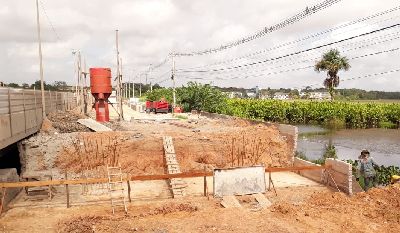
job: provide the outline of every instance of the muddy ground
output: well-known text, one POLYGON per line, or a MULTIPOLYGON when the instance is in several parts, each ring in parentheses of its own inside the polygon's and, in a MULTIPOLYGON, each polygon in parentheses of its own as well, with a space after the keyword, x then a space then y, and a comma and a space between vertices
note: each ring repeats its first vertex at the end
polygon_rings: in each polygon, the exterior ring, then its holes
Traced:
POLYGON ((118 232, 272 232, 400 232, 400 185, 380 189, 372 189, 366 193, 362 193, 349 197, 342 193, 332 193, 331 191, 313 187, 278 189, 278 198, 271 192, 267 193, 267 197, 274 203, 271 207, 264 209, 254 208, 254 200, 246 196, 240 198, 243 207, 227 209, 221 207, 219 200, 202 197, 189 197, 180 200, 170 199, 161 201, 141 202, 130 205, 128 216, 119 210, 116 215, 111 215, 109 206, 83 206, 68 208, 33 208, 28 211, 24 208, 17 208, 10 210, 1 218, 0 231, 7 232, 112 232, 118 228, 118 232))

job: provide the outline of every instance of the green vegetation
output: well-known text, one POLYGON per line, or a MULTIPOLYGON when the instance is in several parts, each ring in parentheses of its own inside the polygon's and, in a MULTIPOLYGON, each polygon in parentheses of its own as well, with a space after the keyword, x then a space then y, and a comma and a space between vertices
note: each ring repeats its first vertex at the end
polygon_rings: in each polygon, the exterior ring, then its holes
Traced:
MULTIPOLYGON (((388 185, 390 182, 392 176, 395 175, 400 175, 400 168, 396 166, 387 166, 380 165, 382 166, 375 166, 375 168, 377 175, 377 183, 383 185, 388 185)), ((355 161, 351 160, 347 160, 348 163, 352 164, 353 172, 354 176, 356 174, 357 170, 358 161, 356 159, 355 161)), ((363 188, 364 185, 362 181, 361 180, 360 184, 363 188)))
POLYGON ((327 72, 327 76, 323 83, 326 88, 328 88, 331 98, 332 102, 334 99, 334 87, 338 87, 340 79, 339 80, 338 72, 341 70, 345 70, 347 71, 350 67, 350 65, 347 58, 343 56, 341 56, 339 51, 336 49, 331 49, 331 50, 327 52, 322 56, 321 60, 316 63, 314 68, 318 72, 322 71, 326 71, 327 72))
POLYGON ((259 119, 267 121, 286 123, 292 123, 328 125, 329 123, 336 122, 343 124, 347 128, 375 128, 383 126, 387 126, 394 127, 398 127, 400 120, 400 104, 394 103, 387 104, 385 103, 366 103, 314 101, 291 101, 269 100, 241 99, 228 99, 226 102, 226 107, 218 110, 219 113, 250 119, 259 119))
MULTIPOLYGON (((187 86, 183 86, 176 89, 176 100, 177 104, 182 106, 185 111, 198 110, 210 112, 216 112, 221 109, 225 109, 226 97, 222 92, 215 88, 207 84, 203 85, 195 82, 188 82, 187 86)), ((168 102, 173 103, 172 87, 167 89, 157 89, 147 93, 147 100, 154 101, 159 100, 164 97, 168 102)))
POLYGON ((325 146, 325 150, 321 158, 314 160, 310 159, 302 152, 296 151, 294 156, 304 160, 309 161, 313 163, 322 165, 325 164, 325 160, 328 158, 338 159, 337 158, 336 148, 331 144, 329 144, 325 146))

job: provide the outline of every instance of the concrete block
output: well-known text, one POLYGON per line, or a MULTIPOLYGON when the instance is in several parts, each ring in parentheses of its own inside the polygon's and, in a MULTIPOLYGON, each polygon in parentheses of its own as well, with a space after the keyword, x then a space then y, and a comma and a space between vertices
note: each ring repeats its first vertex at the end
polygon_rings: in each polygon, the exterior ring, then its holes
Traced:
MULTIPOLYGON (((298 174, 300 174, 300 175, 320 183, 322 182, 323 170, 311 170, 307 171, 299 171, 298 174)), ((295 157, 294 160, 294 166, 320 166, 320 165, 313 163, 309 161, 303 160, 299 158, 295 157)))
MULTIPOLYGON (((18 182, 19 180, 19 176, 18 176, 16 168, 9 168, 5 169, 0 169, 0 182, 18 182)), ((4 206, 3 208, 7 207, 7 206, 11 201, 21 190, 21 188, 7 188, 5 200, 4 198, 4 206)))

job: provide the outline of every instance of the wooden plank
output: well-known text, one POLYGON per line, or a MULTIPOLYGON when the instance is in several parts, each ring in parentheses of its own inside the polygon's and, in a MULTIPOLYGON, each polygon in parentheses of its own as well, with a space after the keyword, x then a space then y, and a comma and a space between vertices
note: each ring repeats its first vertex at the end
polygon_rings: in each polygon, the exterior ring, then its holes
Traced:
MULTIPOLYGON (((26 187, 33 187, 53 185, 53 186, 58 185, 63 185, 67 184, 72 185, 85 184, 104 183, 108 183, 108 178, 90 178, 86 179, 66 180, 55 180, 39 181, 17 182, 10 182, 0 183, 0 188, 26 187)), ((149 175, 140 175, 128 177, 132 181, 161 180, 166 180, 174 178, 189 178, 209 176, 213 176, 213 172, 195 171, 190 172, 186 172, 174 174, 149 175)), ((323 166, 317 167, 311 166, 313 167, 306 166, 304 167, 299 167, 277 168, 266 168, 265 170, 268 172, 292 171, 301 170, 305 170, 324 169, 327 167, 323 166)), ((126 181, 126 179, 123 180, 126 181)))
POLYGON ((113 130, 99 123, 92 119, 88 118, 89 119, 79 119, 77 122, 97 132, 110 131, 112 131, 113 130))

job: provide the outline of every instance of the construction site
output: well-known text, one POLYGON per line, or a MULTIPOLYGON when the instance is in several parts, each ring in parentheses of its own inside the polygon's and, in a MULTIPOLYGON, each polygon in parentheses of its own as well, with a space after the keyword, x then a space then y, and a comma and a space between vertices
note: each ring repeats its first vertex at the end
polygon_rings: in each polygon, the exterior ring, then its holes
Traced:
MULTIPOLYGON (((157 114, 134 111, 137 107, 126 103, 122 104, 123 121, 118 112, 111 109, 107 121, 100 121, 104 116, 92 109, 83 114, 83 109, 75 99, 49 98, 48 116, 37 128, 37 133, 16 142, 16 152, 3 155, 3 164, 12 161, 11 156, 18 156, 20 167, 1 169, 2 200, 0 228, 2 232, 109 232, 116 228, 121 232, 198 232, 206 230, 221 232, 257 232, 261 231, 284 232, 305 232, 366 231, 373 228, 380 232, 397 232, 400 228, 400 185, 362 192, 354 180, 350 165, 341 161, 329 160, 323 167, 294 157, 298 129, 294 126, 245 120, 216 114, 204 113, 157 114)), ((2 122, 11 123, 8 127, 14 130, 3 141, 11 140, 21 133, 28 132, 36 125, 23 124, 18 133, 16 126, 24 122, 40 123, 41 107, 32 112, 29 107, 32 99, 27 93, 4 89, 8 91, 11 112, 2 115, 2 122), (24 106, 19 112, 18 103, 24 106)))
MULTIPOLYGON (((93 4, 74 8, 66 13, 58 5, 53 9, 59 22, 72 21, 60 26, 76 42, 65 45, 42 0, 35 0, 37 41, 34 44, 39 51, 39 65, 18 64, 22 71, 4 74, 9 83, 0 82, 0 232, 400 232, 400 168, 396 166, 397 157, 380 166, 370 158, 370 150, 363 149, 360 155, 351 155, 345 159, 338 157, 330 136, 325 153, 315 160, 299 152, 302 137, 304 147, 312 145, 315 147, 325 142, 315 137, 313 142, 299 133, 299 127, 326 127, 318 133, 327 135, 340 127, 352 129, 382 128, 383 134, 397 135, 400 126, 399 103, 362 105, 344 103, 350 100, 334 90, 342 82, 392 74, 400 69, 387 65, 387 70, 364 74, 363 70, 384 67, 379 65, 357 65, 357 60, 400 51, 399 48, 369 49, 381 43, 386 43, 399 38, 397 12, 400 9, 397 5, 384 11, 366 13, 352 19, 354 9, 343 22, 335 22, 347 7, 338 8, 332 19, 325 19, 335 26, 293 41, 285 41, 291 36, 274 37, 273 41, 256 42, 265 36, 302 21, 311 20, 302 26, 305 28, 322 29, 324 21, 311 16, 325 10, 326 16, 341 0, 322 0, 318 3, 310 3, 292 16, 233 42, 229 36, 248 31, 246 28, 235 27, 254 13, 244 13, 236 24, 227 23, 220 12, 234 12, 225 10, 211 14, 218 19, 185 25, 184 21, 196 21, 217 7, 213 3, 183 6, 174 1, 134 1, 100 7, 93 4), (223 22, 222 33, 199 37, 198 31, 208 30, 204 25, 223 22), (297 80, 272 82, 265 77, 290 72, 297 80), (354 68, 363 67, 353 78, 340 79, 338 73, 350 70, 350 59, 354 68), (64 65, 74 69, 73 86, 69 81, 55 81, 53 86, 48 81, 54 78, 68 80, 64 65), (326 77, 312 85, 311 72, 298 75, 313 67, 313 72, 326 72, 326 77), (156 55, 160 62, 147 64, 155 53, 170 51, 164 59, 156 55), (116 18, 115 25, 122 25, 109 34, 108 22, 116 18), (196 43, 206 46, 211 42, 218 45, 192 51, 196 43), (130 46, 136 49, 124 51, 124 68, 120 54, 121 43, 125 49, 130 46), (186 36, 193 36, 193 42, 181 36, 182 31, 194 30, 186 36), (43 45, 58 45, 44 48, 45 59, 43 61, 41 32, 44 33, 43 45), (342 56, 336 46, 345 52, 352 51, 354 56, 342 56), (29 85, 25 79, 38 76, 40 79, 29 85), (49 26, 43 30, 40 19, 47 19, 49 26), (152 34, 158 34, 148 28, 156 28, 163 32, 152 39, 152 34), (94 12, 103 12, 101 16, 86 17, 94 12), (43 63, 49 64, 49 73, 44 72, 43 63), (84 8, 84 13, 75 13, 75 8, 84 8), (24 76, 21 84, 11 82, 24 76), (366 47, 366 54, 354 54, 366 47), (343 102, 334 102, 336 94, 343 102), (168 21, 179 14, 179 20, 168 21), (55 35, 54 41, 45 34, 55 35), (86 65, 86 55, 92 60, 86 65), (165 36, 170 30, 172 39, 165 36), (283 68, 300 64, 301 67, 283 68), (136 42, 137 37, 147 36, 136 42), (355 161, 347 159, 359 156, 355 161), (351 26, 349 31, 340 31, 351 26)), ((373 145, 382 142, 388 154, 396 156, 398 141, 367 141, 371 151, 380 149, 373 145)), ((26 45, 4 52, 7 60, 16 54, 33 54, 26 45)), ((288 13, 265 12, 275 7, 269 3, 258 14, 264 17, 288 13)), ((356 144, 348 143, 347 151, 359 151, 356 144)), ((0 18, 9 13, 9 7, 0 8, 0 18)), ((233 7, 245 11, 248 6, 232 3, 233 7)), ((288 7, 297 7, 298 2, 284 3, 288 7)), ((12 43, 22 43, 18 33, 12 43)), ((249 12, 263 8, 255 4, 249 12)), ((15 5, 13 9, 32 9, 15 5)), ((384 85, 385 80, 370 85, 384 85)), ((260 20, 252 19, 250 25, 260 20)))

